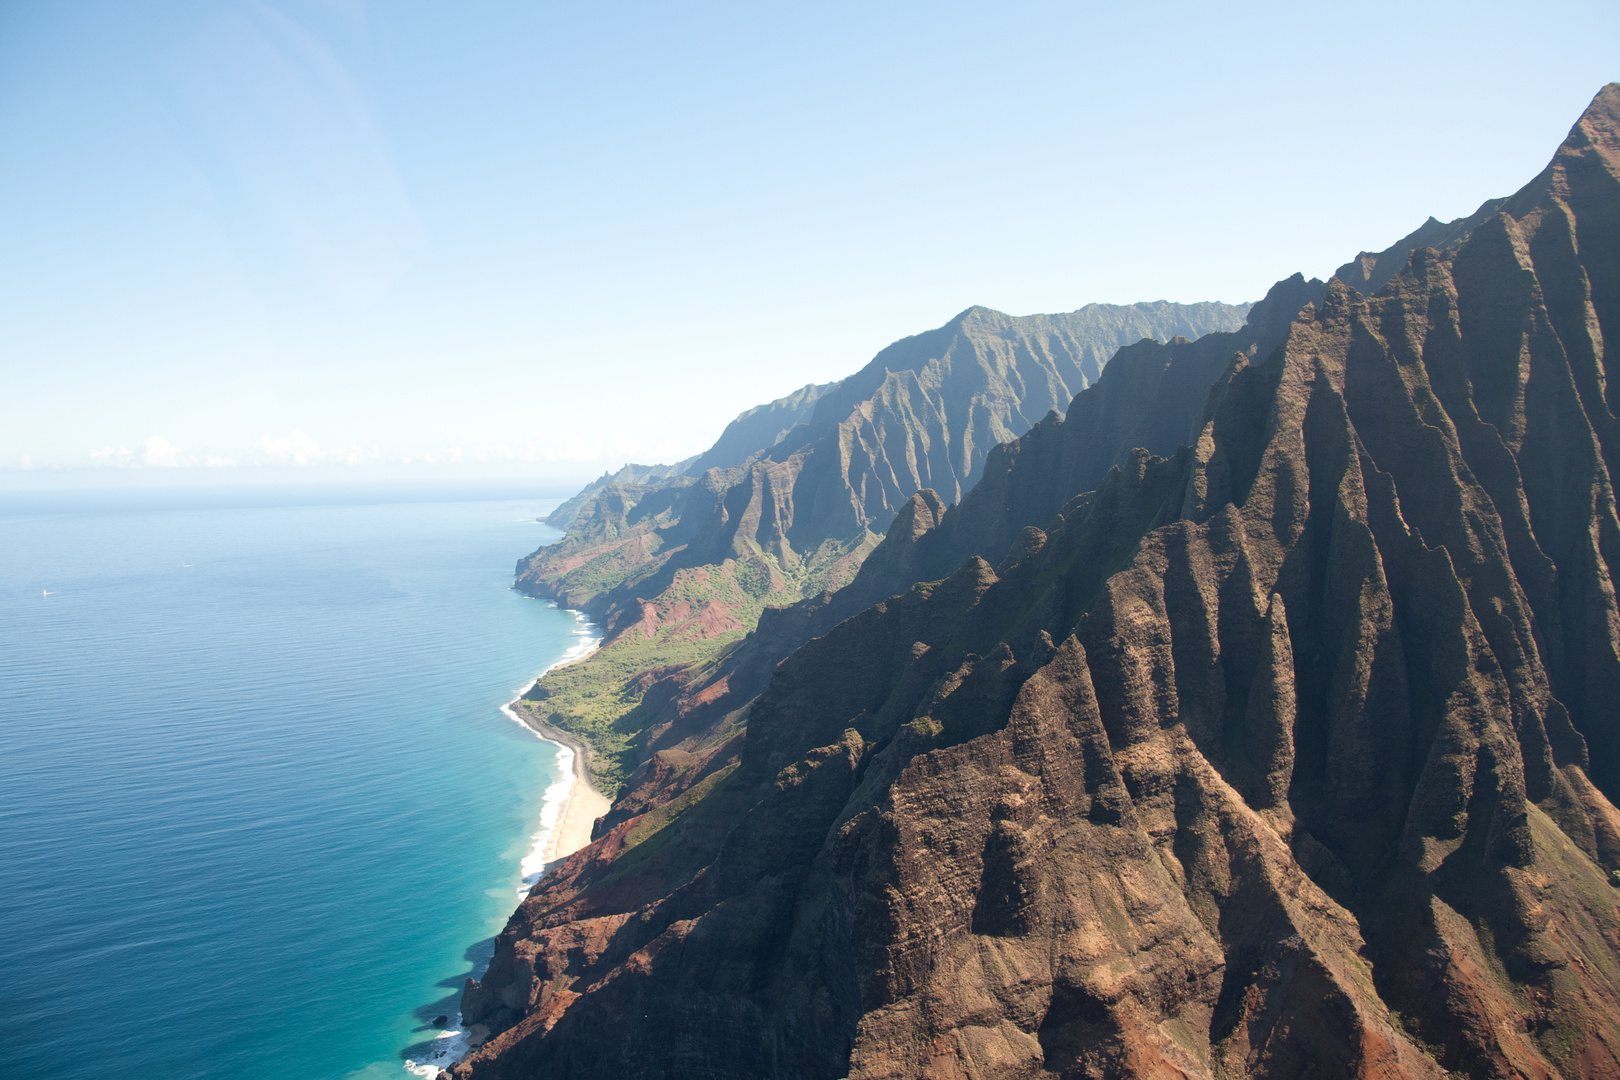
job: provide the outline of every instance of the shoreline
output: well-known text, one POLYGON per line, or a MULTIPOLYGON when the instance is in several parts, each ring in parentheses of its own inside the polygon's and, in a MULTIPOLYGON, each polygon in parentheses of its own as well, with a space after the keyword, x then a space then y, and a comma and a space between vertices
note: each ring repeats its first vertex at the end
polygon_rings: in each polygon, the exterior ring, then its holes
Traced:
MULTIPOLYGON (((535 717, 515 699, 505 710, 540 738, 559 747, 558 763, 564 768, 568 778, 568 790, 559 800, 560 808, 540 850, 543 864, 535 875, 536 879, 555 863, 573 854, 589 844, 596 819, 607 813, 612 803, 591 784, 587 765, 590 748, 581 740, 535 717)), ((525 875, 525 886, 533 885, 525 875)))
MULTIPOLYGON (((587 764, 591 750, 584 741, 543 721, 522 705, 522 692, 500 710, 540 739, 558 747, 558 764, 564 773, 548 787, 543 798, 540 829, 535 835, 535 844, 523 863, 523 897, 550 866, 589 845, 595 820, 610 810, 611 803, 590 781, 587 764)), ((576 617, 576 635, 582 640, 536 676, 530 687, 556 669, 580 662, 600 649, 602 638, 598 627, 581 611, 566 608, 576 617)))
MULTIPOLYGON (((539 827, 528 855, 521 860, 522 887, 517 891, 519 905, 551 866, 588 845, 595 820, 610 810, 611 802, 590 783, 587 765, 589 748, 583 741, 532 716, 527 709, 519 707, 527 688, 499 710, 539 739, 557 746, 562 775, 543 794, 539 827)), ((449 1069, 484 1041, 488 1034, 477 1026, 465 1030, 459 1008, 448 1026, 429 1042, 439 1048, 427 1060, 404 1059, 405 1072, 425 1078, 447 1077, 449 1069)), ((584 639, 536 676, 529 687, 557 668, 580 662, 598 650, 602 639, 597 627, 581 611, 571 610, 576 619, 575 635, 584 639)))

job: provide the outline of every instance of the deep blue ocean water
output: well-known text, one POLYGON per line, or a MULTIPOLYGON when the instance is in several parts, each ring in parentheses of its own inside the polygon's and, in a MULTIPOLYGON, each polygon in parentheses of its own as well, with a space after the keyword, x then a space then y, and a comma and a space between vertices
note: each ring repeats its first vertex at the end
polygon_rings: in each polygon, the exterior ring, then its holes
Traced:
POLYGON ((539 821, 542 792, 555 778, 556 752, 498 710, 576 641, 574 616, 509 590, 514 561, 557 534, 534 522, 545 501, 142 508, 138 500, 122 506, 0 512, 0 1011, 8 1066, 39 1078, 408 1078, 402 1062, 446 1014, 518 899, 520 863, 539 821))

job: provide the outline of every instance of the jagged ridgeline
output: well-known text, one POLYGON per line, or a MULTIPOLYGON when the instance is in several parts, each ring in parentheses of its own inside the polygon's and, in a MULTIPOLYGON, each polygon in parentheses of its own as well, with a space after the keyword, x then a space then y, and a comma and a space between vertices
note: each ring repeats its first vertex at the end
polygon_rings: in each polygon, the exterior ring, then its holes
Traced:
POLYGON ((1345 281, 1282 283, 1237 337, 1125 349, 1067 411, 988 455, 980 482, 954 510, 928 491, 905 503, 880 546, 846 590, 775 612, 708 674, 672 690, 654 717, 662 741, 586 848, 541 881, 500 936, 487 976, 464 993, 464 1014, 494 1037, 454 1071, 461 1077, 1591 1077, 1620 1076, 1620 617, 1614 586, 1620 539, 1611 467, 1620 464, 1620 425, 1606 377, 1606 342, 1620 339, 1620 85, 1603 89, 1541 176, 1479 217, 1447 251, 1417 247, 1371 296, 1345 281), (1192 380, 1205 387, 1182 447, 1109 457, 1183 404, 1192 380))
POLYGON ((1249 305, 1154 303, 1120 306, 1094 304, 1067 314, 1014 317, 976 306, 939 329, 897 342, 842 382, 809 387, 740 415, 707 453, 672 466, 628 466, 593 483, 547 519, 568 534, 519 563, 518 588, 591 613, 607 630, 603 649, 585 663, 556 671, 526 698, 535 715, 591 741, 593 776, 609 792, 645 759, 641 703, 652 684, 690 676, 753 628, 766 607, 791 603, 846 583, 914 492, 929 487, 950 503, 976 480, 992 447, 1017 436, 1093 382, 1119 347, 1138 341, 1174 341, 1241 326, 1249 305))

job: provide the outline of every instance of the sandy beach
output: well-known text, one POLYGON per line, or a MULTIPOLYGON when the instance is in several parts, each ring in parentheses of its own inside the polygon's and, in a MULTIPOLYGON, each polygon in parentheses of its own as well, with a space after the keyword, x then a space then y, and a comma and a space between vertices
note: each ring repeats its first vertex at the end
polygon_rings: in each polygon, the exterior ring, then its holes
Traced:
MULTIPOLYGON (((567 857, 589 844, 595 820, 608 812, 612 803, 591 784, 588 767, 590 748, 582 740, 539 719, 520 697, 502 708, 509 717, 525 725, 542 739, 563 747, 570 752, 571 782, 565 799, 540 855, 547 866, 567 857)), ((573 612, 581 628, 575 632, 585 639, 562 660, 546 669, 539 678, 558 668, 580 662, 600 648, 601 637, 592 635, 596 629, 581 612, 573 612)))
MULTIPOLYGON (((524 725, 543 740, 559 745, 569 757, 569 782, 554 824, 547 834, 536 865, 533 852, 524 861, 523 887, 517 893, 520 902, 548 867, 589 845, 595 820, 609 811, 612 803, 591 784, 587 765, 589 748, 583 741, 536 718, 520 696, 500 709, 508 718, 524 725)), ((442 1031, 432 1042, 433 1049, 423 1061, 405 1060, 406 1072, 423 1077, 448 1077, 448 1069, 487 1039, 488 1029, 479 1023, 464 1029, 459 1011, 450 1030, 442 1031)), ((583 639, 563 660, 547 668, 540 678, 556 668, 579 662, 599 648, 600 638, 591 636, 595 628, 581 613, 575 612, 583 639)), ((547 789, 547 796, 554 795, 557 785, 547 789)))
POLYGON ((589 844, 595 820, 608 812, 612 803, 590 783, 587 765, 589 749, 581 740, 536 718, 519 703, 514 703, 513 710, 523 722, 545 740, 559 744, 570 750, 573 781, 566 801, 546 845, 544 860, 547 864, 563 859, 589 844))

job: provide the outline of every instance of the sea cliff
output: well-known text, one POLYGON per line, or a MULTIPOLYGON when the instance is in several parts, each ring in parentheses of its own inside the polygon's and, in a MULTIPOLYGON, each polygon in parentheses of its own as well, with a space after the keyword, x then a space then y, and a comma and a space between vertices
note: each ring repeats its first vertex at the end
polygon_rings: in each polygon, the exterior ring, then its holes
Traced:
POLYGON ((587 612, 605 628, 604 649, 584 664, 552 673, 529 697, 549 721, 586 739, 593 747, 592 776, 612 792, 646 761, 643 719, 673 683, 689 680, 753 630, 764 612, 846 584, 915 491, 928 487, 952 503, 976 480, 995 445, 1021 434, 1096 380, 1120 345, 1180 340, 1241 326, 1249 305, 1161 303, 1090 305, 1070 313, 1017 317, 979 307, 966 310, 940 328, 895 342, 854 375, 833 384, 809 386, 738 416, 708 452, 674 466, 634 466, 601 478, 547 519, 567 534, 519 563, 517 588, 587 612))
POLYGON ((1319 285, 1298 278, 1240 341, 1159 343, 1121 356, 1067 408, 991 454, 960 506, 929 490, 896 504, 885 537, 846 589, 767 613, 751 636, 647 708, 643 760, 591 843, 538 885, 497 941, 495 962, 464 999, 498 1035, 454 1070, 456 1077, 1477 1077, 1620 1077, 1620 605, 1620 517, 1612 482, 1620 431, 1605 372, 1606 342, 1620 337, 1620 84, 1602 89, 1541 174, 1451 234, 1319 285), (1180 445, 1127 448, 1139 430, 1180 445))

